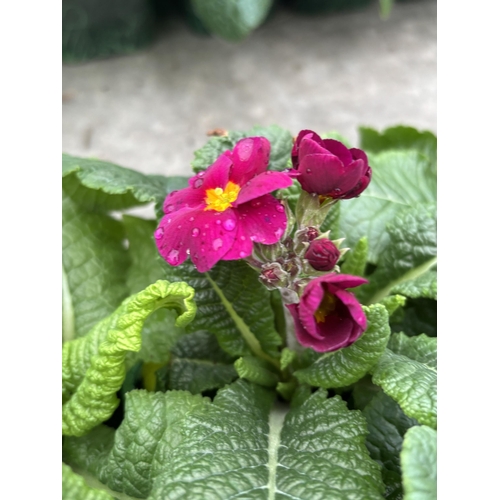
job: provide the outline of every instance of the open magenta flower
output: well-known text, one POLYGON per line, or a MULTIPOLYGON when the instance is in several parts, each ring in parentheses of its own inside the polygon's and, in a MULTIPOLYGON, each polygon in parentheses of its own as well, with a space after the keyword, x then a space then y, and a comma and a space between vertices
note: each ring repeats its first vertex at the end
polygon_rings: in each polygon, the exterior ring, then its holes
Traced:
POLYGON ((297 179, 305 191, 337 199, 347 199, 359 196, 367 187, 371 179, 372 172, 366 155, 362 150, 354 148, 349 149, 339 141, 332 139, 321 139, 319 135, 309 130, 302 130, 298 135, 294 143, 291 155, 293 168, 300 174, 297 179))
POLYGON ((191 178, 187 188, 171 193, 165 200, 163 209, 165 214, 155 232, 156 243, 161 256, 171 265, 176 266, 184 262, 189 255, 198 272, 206 272, 221 260, 237 260, 251 255, 254 241, 266 244, 276 243, 284 233, 287 223, 284 206, 269 193, 275 190, 291 186, 292 180, 286 173, 267 171, 271 144, 264 136, 241 139, 231 151, 226 151, 206 170, 191 178))
POLYGON ((346 291, 346 288, 352 288, 368 282, 364 279, 356 276, 337 274, 330 274, 323 277, 315 278, 307 284, 298 304, 286 305, 294 318, 297 339, 300 344, 306 347, 310 347, 318 352, 325 352, 334 351, 350 345, 356 341, 366 329, 367 325, 366 317, 359 302, 351 292, 346 291))

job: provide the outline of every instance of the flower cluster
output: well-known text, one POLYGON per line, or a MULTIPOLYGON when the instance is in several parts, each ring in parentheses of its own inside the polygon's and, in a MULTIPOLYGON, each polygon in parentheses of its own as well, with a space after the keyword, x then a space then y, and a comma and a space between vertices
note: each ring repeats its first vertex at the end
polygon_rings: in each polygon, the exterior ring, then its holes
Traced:
POLYGON ((321 233, 320 226, 330 205, 338 200, 359 196, 369 184, 372 172, 365 153, 355 148, 348 149, 341 142, 331 139, 322 139, 315 132, 304 130, 298 134, 291 150, 292 169, 284 172, 269 171, 268 167, 271 145, 265 137, 252 137, 239 140, 232 150, 222 153, 212 165, 190 179, 188 187, 168 195, 164 203, 164 216, 154 234, 160 255, 172 266, 180 265, 189 257, 199 272, 208 272, 218 261, 244 259, 260 273, 260 280, 268 289, 281 289, 283 300, 295 322, 295 332, 298 342, 319 352, 333 351, 351 345, 366 329, 366 317, 354 294, 346 290, 367 283, 363 278, 339 274, 338 261, 346 250, 339 248, 341 240, 331 241, 326 233, 321 233), (286 199, 277 199, 271 193, 290 186, 296 177, 303 190, 294 221, 286 199))

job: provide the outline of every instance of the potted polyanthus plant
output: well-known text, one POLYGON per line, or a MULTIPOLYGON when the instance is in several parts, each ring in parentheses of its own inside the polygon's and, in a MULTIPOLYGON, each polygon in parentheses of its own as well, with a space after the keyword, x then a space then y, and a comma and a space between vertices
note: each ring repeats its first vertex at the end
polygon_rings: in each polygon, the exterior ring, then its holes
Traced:
POLYGON ((63 156, 63 494, 64 498, 225 499, 234 498, 361 499, 436 498, 436 206, 436 139, 433 134, 399 126, 381 132, 362 127, 360 148, 352 148, 337 133, 319 135, 311 130, 301 130, 296 137, 274 125, 245 132, 223 132, 195 153, 192 178, 146 175, 102 161, 63 156), (154 202, 157 218, 149 220, 122 213, 131 207, 154 202))

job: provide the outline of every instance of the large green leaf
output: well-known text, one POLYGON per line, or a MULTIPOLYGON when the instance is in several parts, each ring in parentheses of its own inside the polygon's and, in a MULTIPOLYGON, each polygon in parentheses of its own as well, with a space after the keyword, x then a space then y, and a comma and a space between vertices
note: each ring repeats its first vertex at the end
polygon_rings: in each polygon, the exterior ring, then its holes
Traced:
POLYGON ((426 365, 436 370, 437 368, 437 338, 429 337, 427 335, 423 334, 411 337, 406 336, 403 332, 392 334, 389 340, 388 347, 393 352, 396 354, 401 354, 426 365))
POLYGON ((163 378, 170 389, 187 390, 194 394, 213 389, 221 388, 236 379, 238 375, 233 365, 234 359, 220 348, 214 335, 208 332, 201 331, 192 333, 181 338, 179 340, 172 350, 172 356, 169 365, 160 371, 159 378, 163 378))
POLYGON ((400 283, 391 289, 391 293, 397 293, 413 299, 422 298, 437 300, 437 270, 429 270, 416 278, 400 283))
POLYGON ((404 500, 435 500, 437 497, 437 432, 426 426, 412 428, 406 433, 401 454, 401 461, 404 491, 404 500))
POLYGON ((239 140, 246 137, 262 136, 267 138, 270 142, 271 146, 269 165, 269 169, 282 171, 287 167, 290 160, 291 149, 293 144, 293 139, 290 132, 276 125, 272 125, 268 127, 257 126, 247 131, 229 131, 227 136, 215 137, 210 138, 205 145, 194 153, 195 157, 191 164, 194 171, 197 172, 204 170, 213 163, 225 151, 232 149, 239 140))
POLYGON ((84 337, 65 343, 63 347, 63 434, 79 436, 109 418, 119 403, 116 394, 125 379, 125 358, 127 351, 139 351, 141 344, 141 332, 145 319, 157 309, 164 307, 174 309, 179 315, 175 324, 182 327, 191 321, 196 313, 196 306, 193 300, 194 290, 184 283, 170 283, 166 281, 159 281, 143 291, 126 299, 114 313, 100 322, 84 337))
POLYGON ((62 234, 63 250, 62 262, 63 266, 63 340, 69 340, 84 335, 99 321, 111 314, 127 295, 126 276, 129 260, 123 241, 125 236, 122 223, 104 214, 87 212, 73 201, 63 192, 63 230, 62 234))
POLYGON ((187 499, 191 500, 240 498, 265 499, 297 498, 303 500, 322 498, 381 500, 383 489, 379 466, 370 458, 364 442, 367 433, 366 424, 360 412, 348 410, 345 403, 338 397, 326 400, 326 392, 319 391, 289 413, 280 405, 273 407, 274 393, 241 379, 218 392, 213 402, 185 392, 152 393, 133 391, 127 394, 125 419, 116 433, 101 426, 82 438, 68 438, 64 444, 64 459, 96 476, 114 490, 150 500, 187 499))
POLYGON ((63 463, 62 466, 62 500, 113 500, 113 497, 105 491, 93 488, 86 483, 83 477, 73 472, 69 466, 63 463))
MULTIPOLYGON (((131 263, 127 278, 127 283, 130 294, 136 293, 144 289, 151 284, 164 277, 164 271, 158 256, 158 251, 153 238, 156 222, 125 215, 123 220, 129 245, 129 252, 131 263)), ((129 353, 128 360, 129 365, 139 359, 145 361, 159 364, 166 363, 169 359, 171 349, 180 337, 185 333, 185 329, 175 326, 176 316, 175 311, 163 308, 146 318, 142 332, 142 339, 141 350, 135 354, 129 353)))
POLYGON ((391 223, 387 224, 387 233, 389 241, 374 273, 369 276, 369 284, 364 287, 363 294, 369 303, 375 303, 391 293, 398 286, 410 280, 414 281, 434 267, 437 261, 436 205, 419 205, 403 211, 396 216, 391 223))
POLYGON ((377 304, 364 308, 368 322, 368 328, 358 340, 350 346, 333 352, 324 354, 317 358, 315 362, 308 367, 295 372, 295 376, 304 383, 325 388, 336 388, 348 386, 362 378, 375 364, 386 348, 390 333, 388 321, 388 314, 384 306, 377 304))
POLYGON ((375 154, 369 155, 369 161, 373 171, 372 181, 360 197, 343 201, 342 205, 340 225, 341 236, 346 238, 346 245, 353 247, 360 238, 367 236, 369 248, 369 260, 376 264, 384 253, 389 242, 389 237, 385 229, 387 223, 392 221, 402 210, 420 203, 432 203, 436 201, 436 175, 432 168, 431 162, 416 151, 396 151, 390 150, 375 154))
MULTIPOLYGON (((372 370, 374 383, 382 387, 385 393, 392 397, 401 407, 407 416, 415 419, 420 423, 435 428, 437 424, 437 372, 433 365, 433 356, 430 352, 426 357, 428 364, 421 362, 416 359, 423 359, 423 355, 420 349, 415 349, 415 345, 409 345, 403 350, 409 355, 415 356, 416 360, 401 354, 396 354, 388 348, 372 370)), ((431 346, 426 346, 431 350, 431 346)))
POLYGON ((151 176, 107 162, 94 159, 78 158, 63 153, 62 165, 63 189, 75 202, 89 210, 100 211, 119 210, 150 202, 156 202, 165 198, 169 183, 177 184, 177 178, 167 178, 157 175, 151 176))
POLYGON ((207 330, 216 335, 221 347, 232 356, 245 356, 253 353, 261 357, 278 358, 277 346, 281 345, 281 338, 275 329, 273 313, 270 302, 270 293, 257 279, 256 272, 243 261, 220 261, 210 272, 200 274, 189 261, 176 268, 165 264, 166 278, 172 281, 180 280, 189 283, 196 291, 196 300, 199 312, 196 318, 188 327, 188 331, 207 330))
POLYGON ((428 158, 434 164, 436 163, 437 151, 437 138, 431 131, 419 131, 414 128, 406 126, 396 126, 385 129, 382 133, 368 127, 359 127, 360 137, 360 148, 376 153, 387 150, 402 149, 407 150, 411 149, 416 150, 428 158))
POLYGON ((411 427, 417 425, 416 421, 406 416, 396 402, 382 392, 378 392, 371 400, 363 411, 368 427, 368 433, 366 444, 372 458, 382 466, 382 476, 386 485, 386 497, 395 498, 401 495, 402 490, 401 481, 400 454, 404 436, 407 430, 411 427))
POLYGON ((342 274, 345 274, 359 276, 364 276, 368 255, 368 241, 366 237, 362 237, 356 244, 353 249, 347 252, 345 260, 341 267, 342 274))
POLYGON ((204 26, 212 33, 220 37, 230 41, 239 41, 247 37, 250 33, 264 22, 273 4, 273 0, 255 0, 251 2, 235 0, 212 0, 208 2, 204 0, 190 0, 193 7, 194 11, 201 20, 204 26))
POLYGON ((276 387, 279 381, 278 375, 274 372, 273 367, 263 360, 252 356, 244 356, 237 360, 234 365, 239 377, 260 385, 267 387, 276 387))

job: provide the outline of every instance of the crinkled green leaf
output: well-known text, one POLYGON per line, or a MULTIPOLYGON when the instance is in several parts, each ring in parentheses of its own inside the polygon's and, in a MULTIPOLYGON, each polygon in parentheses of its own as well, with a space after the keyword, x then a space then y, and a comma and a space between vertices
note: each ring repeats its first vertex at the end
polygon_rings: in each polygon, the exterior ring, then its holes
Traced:
POLYGON ((286 409, 279 404, 272 409, 274 394, 270 391, 241 379, 219 391, 213 402, 185 392, 151 393, 135 390, 127 394, 125 419, 116 433, 100 426, 84 437, 66 439, 64 445, 64 460, 86 470, 112 489, 139 498, 154 500, 184 499, 188 500, 241 498, 270 499, 300 498, 305 500, 319 498, 357 498, 381 500, 383 488, 379 466, 370 458, 364 442, 367 433, 366 424, 360 412, 348 410, 345 403, 338 397, 326 400, 326 392, 319 391, 285 416, 286 409))
POLYGON ((410 336, 414 336, 423 333, 433 337, 437 337, 437 301, 432 299, 426 299, 421 298, 417 299, 408 299, 404 308, 396 311, 390 321, 391 327, 393 332, 403 331, 410 336))
POLYGON ((353 249, 349 250, 345 256, 345 260, 341 267, 342 274, 345 274, 357 276, 364 276, 366 266, 368 257, 368 241, 366 237, 362 237, 356 244, 353 249))
POLYGON ((437 270, 429 270, 416 278, 411 280, 406 281, 395 286, 391 291, 391 293, 397 293, 414 299, 419 298, 424 298, 437 300, 437 270))
POLYGON ((113 500, 113 497, 105 491, 93 488, 88 485, 83 477, 73 472, 69 466, 63 463, 62 466, 62 500, 113 500))
POLYGON ((286 200, 293 213, 295 213, 297 202, 299 198, 302 191, 301 185, 299 183, 296 179, 293 179, 293 184, 287 188, 283 189, 279 191, 279 198, 286 200))
POLYGON ((350 399, 351 406, 355 409, 363 410, 373 398, 377 394, 381 392, 381 388, 372 383, 370 374, 361 379, 352 386, 351 398, 350 399))
POLYGON ((62 233, 63 251, 62 261, 63 269, 63 340, 69 340, 84 335, 99 321, 111 314, 128 294, 126 283, 126 275, 129 264, 129 259, 123 242, 125 237, 122 223, 104 214, 87 212, 68 197, 63 190, 63 229, 62 233))
MULTIPOLYGON (((164 276, 163 268, 158 258, 158 251, 155 244, 153 235, 156 228, 156 222, 142 219, 135 217, 124 215, 123 220, 129 245, 129 253, 131 260, 131 265, 127 277, 127 283, 130 293, 137 293, 164 276)), ((186 331, 182 328, 175 326, 176 318, 175 311, 161 308, 146 319, 142 332, 142 344, 139 353, 128 355, 128 365, 132 364, 138 359, 145 361, 159 364, 168 362, 171 350, 177 341, 186 331)))
POLYGON ((360 412, 348 410, 344 401, 338 396, 326 399, 326 391, 319 390, 301 405, 289 411, 285 418, 280 437, 277 459, 277 467, 275 479, 275 493, 268 498, 283 499, 287 498, 314 499, 332 498, 339 499, 355 498, 364 499, 381 499, 384 488, 381 480, 380 469, 370 458, 365 446, 366 424, 360 412))
POLYGON ((437 369, 437 338, 429 337, 427 335, 423 334, 411 337, 406 336, 403 332, 391 334, 388 345, 389 349, 396 354, 401 354, 426 365, 434 369, 437 369))
POLYGON ((395 287, 409 280, 413 280, 426 273, 436 265, 437 259, 436 210, 436 205, 419 205, 403 211, 397 215, 391 223, 387 224, 387 231, 389 242, 374 273, 369 276, 369 284, 364 287, 363 296, 368 298, 368 303, 375 303, 391 293, 395 287))
POLYGON ((196 300, 199 312, 196 318, 188 327, 187 331, 207 330, 216 335, 221 347, 232 356, 241 356, 258 354, 259 349, 273 357, 278 357, 277 347, 281 344, 281 338, 275 329, 273 313, 270 302, 270 293, 257 279, 256 272, 243 261, 220 261, 210 272, 200 274, 189 261, 176 268, 165 264, 166 278, 172 281, 180 280, 189 283, 196 291, 196 300))
POLYGON ((210 400, 182 391, 174 391, 166 393, 152 393, 142 390, 134 390, 125 395, 125 418, 116 432, 103 426, 97 428, 81 438, 70 437, 65 440, 63 451, 64 458, 67 462, 80 468, 91 474, 114 491, 126 494, 136 498, 145 498, 149 495, 155 478, 164 470, 166 458, 174 452, 176 447, 183 438, 182 433, 185 428, 185 419, 192 413, 203 410, 210 400))
POLYGON ((118 404, 116 393, 120 388, 125 378, 125 356, 128 351, 139 351, 141 344, 141 332, 145 319, 159 307, 173 308, 179 315, 175 324, 182 327, 191 321, 196 313, 196 306, 193 300, 194 290, 184 283, 170 283, 166 281, 159 281, 143 291, 126 299, 114 313, 100 322, 84 337, 65 343, 63 347, 63 434, 79 436, 109 418, 118 404))
POLYGON ((164 373, 163 377, 167 379, 168 389, 187 390, 194 394, 213 389, 221 388, 233 381, 238 375, 233 365, 234 359, 220 348, 214 335, 208 332, 200 331, 181 337, 172 350, 172 357, 169 366, 162 369, 164 373))
POLYGON ((382 466, 382 476, 385 483, 389 483, 386 489, 386 497, 389 493, 394 497, 402 494, 400 459, 400 454, 404 436, 407 430, 411 427, 417 425, 416 420, 407 417, 396 402, 382 392, 378 392, 363 411, 368 427, 368 433, 366 444, 372 458, 382 466))
POLYGON ((404 500, 433 500, 437 499, 437 431, 425 426, 411 428, 406 434, 403 443, 401 455, 401 461, 404 491, 404 500))
POLYGON ((94 159, 77 158, 63 153, 63 189, 75 202, 89 210, 100 211, 119 210, 150 202, 155 202, 165 198, 166 192, 165 178, 157 175, 151 176, 107 162, 94 159))
POLYGON ((290 132, 276 125, 272 125, 267 127, 256 126, 247 131, 230 131, 227 136, 215 137, 210 138, 205 145, 194 153, 195 157, 191 164, 194 171, 197 172, 204 170, 212 164, 223 152, 234 148, 235 144, 241 139, 247 137, 262 136, 267 138, 271 144, 271 148, 269 166, 269 170, 283 170, 287 167, 290 160, 291 149, 293 144, 293 139, 290 132))
POLYGON ((376 153, 388 150, 402 149, 405 150, 414 149, 428 158, 432 163, 436 164, 437 148, 437 138, 431 131, 419 131, 414 128, 406 126, 390 127, 381 132, 368 127, 359 127, 361 148, 376 153))
POLYGON ((390 317, 401 307, 404 307, 406 303, 406 297, 399 295, 391 295, 383 298, 380 302, 387 310, 390 317))
POLYGON ((239 41, 247 37, 250 33, 264 22, 273 4, 273 0, 255 0, 251 2, 235 0, 212 0, 208 2, 204 0, 190 0, 194 11, 200 19, 205 27, 213 34, 224 39, 231 41, 239 41))
POLYGON ((334 388, 345 387, 361 379, 375 364, 386 348, 390 333, 388 321, 388 314, 384 306, 377 304, 364 308, 368 322, 368 328, 358 340, 350 346, 339 350, 321 355, 315 362, 308 367, 295 372, 295 376, 302 382, 315 386, 326 388, 334 388))
POLYGON ((279 380, 278 375, 272 371, 272 367, 268 366, 266 362, 258 358, 251 356, 246 356, 238 359, 234 365, 239 377, 262 386, 269 387, 276 387, 279 380))
POLYGON ((404 209, 420 203, 432 203, 436 201, 436 175, 430 162, 416 151, 388 151, 369 155, 369 161, 373 171, 371 183, 360 197, 342 201, 342 206, 340 222, 340 235, 347 238, 346 245, 353 247, 360 238, 367 236, 369 247, 369 261, 376 264, 385 252, 389 242, 389 237, 386 231, 386 224, 390 222, 404 209))
POLYGON ((372 370, 372 379, 374 383, 382 387, 385 393, 392 397, 400 406, 407 416, 415 419, 421 424, 436 428, 437 424, 437 374, 436 369, 429 365, 400 354, 396 354, 388 348, 372 370))

